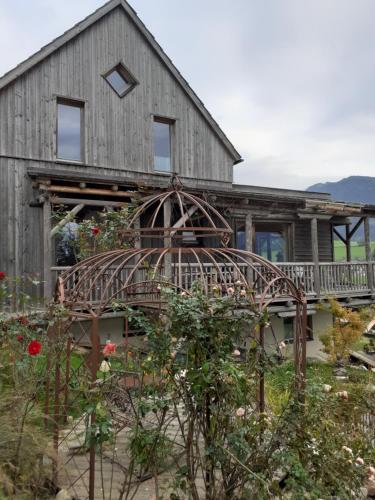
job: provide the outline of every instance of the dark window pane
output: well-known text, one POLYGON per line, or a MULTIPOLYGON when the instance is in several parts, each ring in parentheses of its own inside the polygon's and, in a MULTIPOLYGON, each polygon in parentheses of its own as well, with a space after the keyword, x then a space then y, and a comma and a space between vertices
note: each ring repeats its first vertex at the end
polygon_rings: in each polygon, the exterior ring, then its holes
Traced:
POLYGON ((284 340, 288 342, 289 343, 293 342, 294 336, 294 319, 293 317, 289 317, 284 319, 283 324, 284 322, 284 340))
POLYGON ((81 112, 82 108, 79 106, 75 106, 59 103, 58 106, 58 123, 57 128, 58 132, 57 143, 57 157, 61 159, 81 161, 81 112))
POLYGON ((246 242, 245 225, 240 225, 236 224, 236 248, 240 250, 246 250, 246 242))
POLYGON ((107 80, 117 93, 121 96, 132 86, 132 83, 128 81, 125 77, 116 70, 113 70, 112 72, 108 74, 106 78, 107 80))
POLYGON ((281 262, 286 261, 286 241, 283 232, 261 231, 256 231, 256 239, 255 243, 256 253, 261 256, 273 262, 281 262))
POLYGON ((154 168, 159 171, 166 172, 171 172, 171 155, 170 132, 170 124, 154 121, 154 168))

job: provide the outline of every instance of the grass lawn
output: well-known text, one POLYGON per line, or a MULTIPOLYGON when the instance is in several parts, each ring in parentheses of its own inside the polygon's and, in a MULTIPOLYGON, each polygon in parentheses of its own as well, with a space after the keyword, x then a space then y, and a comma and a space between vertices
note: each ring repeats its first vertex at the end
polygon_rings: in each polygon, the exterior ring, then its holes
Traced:
MULTIPOLYGON (((307 384, 321 385, 328 384, 332 386, 332 392, 354 389, 360 383, 375 383, 375 376, 372 372, 349 367, 347 368, 348 376, 348 380, 337 380, 333 375, 333 368, 330 364, 319 361, 310 361, 307 365, 307 384)), ((266 374, 266 398, 268 403, 274 412, 279 413, 288 399, 293 381, 294 371, 293 361, 287 361, 273 370, 273 371, 266 374)))
MULTIPOLYGON (((365 245, 354 241, 351 244, 352 261, 359 260, 365 261, 365 245)), ((345 261, 346 259, 346 248, 343 242, 339 240, 334 240, 334 259, 336 262, 345 261)), ((375 255, 375 241, 371 242, 372 255, 375 255)))

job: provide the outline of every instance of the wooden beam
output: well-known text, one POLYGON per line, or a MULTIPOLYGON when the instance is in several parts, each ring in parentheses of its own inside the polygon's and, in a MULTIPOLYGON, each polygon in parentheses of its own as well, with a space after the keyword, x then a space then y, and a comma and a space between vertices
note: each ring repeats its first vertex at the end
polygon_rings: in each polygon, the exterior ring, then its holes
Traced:
POLYGON ((43 206, 43 244, 44 248, 43 263, 44 294, 45 300, 50 300, 52 297, 52 276, 51 272, 52 260, 52 248, 50 232, 51 232, 51 205, 49 199, 45 199, 43 206))
POLYGON ((311 218, 311 232, 312 254, 314 266, 314 287, 317 297, 321 296, 320 295, 320 281, 319 260, 319 256, 318 233, 318 223, 317 218, 311 218))
POLYGON ((347 262, 351 262, 351 246, 350 229, 350 225, 346 225, 345 227, 346 235, 346 258, 347 262))
MULTIPOLYGON (((183 215, 173 226, 173 228, 177 228, 175 229, 182 227, 191 216, 195 213, 198 208, 197 206, 191 206, 183 215)), ((171 231, 170 235, 173 236, 177 232, 175 231, 171 231)))
POLYGON ((58 233, 60 229, 73 219, 74 219, 75 215, 79 213, 79 211, 83 209, 84 205, 82 204, 78 204, 80 205, 77 205, 70 211, 68 213, 52 230, 51 228, 50 236, 52 237, 58 233))
POLYGON ((354 229, 351 229, 348 236, 350 240, 352 237, 358 229, 363 221, 364 221, 364 218, 362 216, 357 222, 353 228, 354 229))
POLYGON ((367 265, 368 286, 372 294, 374 291, 374 280, 372 260, 372 251, 371 246, 370 229, 369 218, 367 215, 364 219, 364 225, 365 247, 367 265))
POLYGON ((97 195, 101 195, 117 197, 139 198, 140 194, 136 191, 114 191, 111 189, 89 188, 83 188, 69 186, 53 185, 48 186, 44 184, 40 184, 39 189, 50 192, 71 193, 78 194, 97 195))
POLYGON ((336 236, 346 245, 346 239, 339 233, 335 227, 333 227, 333 231, 336 236))
POLYGON ((128 202, 123 202, 112 200, 95 200, 91 199, 69 198, 55 196, 51 196, 50 200, 51 204, 59 205, 63 204, 64 205, 76 205, 81 204, 85 206, 102 207, 123 207, 128 205, 128 202))

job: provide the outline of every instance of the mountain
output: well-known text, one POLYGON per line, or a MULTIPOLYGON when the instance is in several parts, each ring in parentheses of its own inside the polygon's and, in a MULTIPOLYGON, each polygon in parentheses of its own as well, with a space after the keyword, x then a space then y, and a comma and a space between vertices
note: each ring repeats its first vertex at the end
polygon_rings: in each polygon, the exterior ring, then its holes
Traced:
MULTIPOLYGON (((361 176, 351 176, 335 182, 318 183, 307 188, 307 191, 312 191, 331 194, 332 200, 348 202, 355 202, 375 205, 375 177, 361 176)), ((353 236, 353 241, 361 241, 364 237, 364 231, 362 225, 353 236)), ((375 230, 375 219, 370 219, 370 229, 372 240, 374 240, 375 230)))
POLYGON ((332 199, 336 201, 355 202, 371 204, 375 204, 375 177, 361 176, 351 176, 335 182, 318 183, 307 188, 307 191, 312 191, 326 193, 331 193, 332 199))

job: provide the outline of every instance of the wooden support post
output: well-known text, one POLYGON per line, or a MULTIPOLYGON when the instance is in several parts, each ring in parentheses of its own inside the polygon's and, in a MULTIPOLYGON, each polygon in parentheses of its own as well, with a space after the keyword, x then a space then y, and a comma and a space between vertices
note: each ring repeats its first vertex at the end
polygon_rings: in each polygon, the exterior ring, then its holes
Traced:
POLYGON ((52 296, 52 277, 51 273, 52 259, 52 254, 51 229, 51 204, 49 198, 46 198, 43 205, 43 244, 44 248, 43 265, 44 293, 45 300, 50 300, 52 296))
MULTIPOLYGON (((245 225, 245 247, 246 251, 252 252, 253 250, 253 220, 251 212, 246 214, 245 225)), ((247 265, 246 273, 246 277, 249 284, 251 284, 254 282, 254 278, 252 269, 248 266, 247 265)))
POLYGON ((314 266, 314 286, 315 292, 317 297, 320 297, 320 280, 319 257, 318 234, 318 222, 316 217, 311 219, 311 237, 312 251, 312 255, 314 266))
POLYGON ((345 227, 346 237, 346 258, 347 262, 351 262, 351 236, 350 225, 348 224, 347 223, 345 227))
MULTIPOLYGON (((169 199, 164 202, 163 206, 164 226, 166 228, 171 228, 171 203, 169 199)), ((166 278, 170 281, 172 280, 172 266, 171 253, 169 252, 165 254, 164 260, 165 268, 164 274, 166 278)), ((167 248, 172 246, 172 241, 171 236, 169 232, 164 232, 164 247, 167 248)))
POLYGON ((365 244, 365 248, 367 267, 367 271, 368 287, 372 295, 374 292, 374 281, 372 259, 371 242, 370 233, 370 229, 369 218, 367 215, 364 219, 364 230, 365 244))
POLYGON ((246 251, 252 252, 253 250, 253 224, 252 215, 253 214, 249 213, 246 215, 245 226, 245 239, 246 251))

